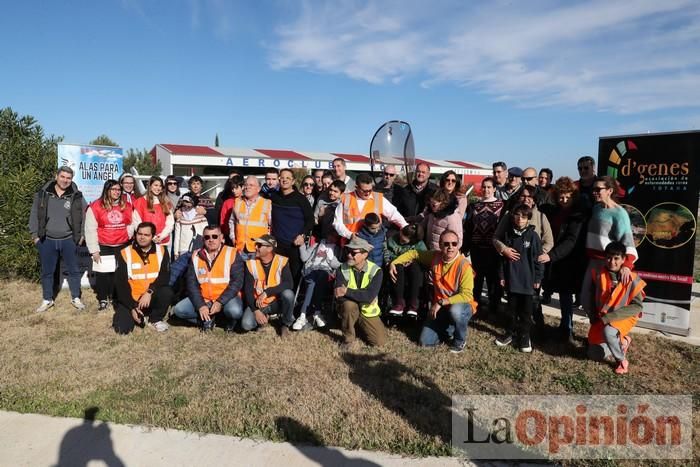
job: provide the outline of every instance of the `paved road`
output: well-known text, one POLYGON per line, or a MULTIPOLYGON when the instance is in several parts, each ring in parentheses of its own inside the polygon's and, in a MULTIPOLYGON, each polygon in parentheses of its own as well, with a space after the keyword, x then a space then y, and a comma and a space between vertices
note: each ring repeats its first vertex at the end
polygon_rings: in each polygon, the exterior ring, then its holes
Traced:
POLYGON ((95 466, 99 465, 116 466, 226 466, 267 467, 281 465, 286 467, 309 466, 346 466, 361 467, 384 466, 426 466, 430 467, 473 466, 456 458, 432 458, 412 459, 380 452, 356 451, 326 447, 297 446, 287 443, 264 442, 219 435, 205 435, 176 430, 153 429, 139 426, 130 426, 71 418, 62 418, 0 411, 0 466, 95 466))

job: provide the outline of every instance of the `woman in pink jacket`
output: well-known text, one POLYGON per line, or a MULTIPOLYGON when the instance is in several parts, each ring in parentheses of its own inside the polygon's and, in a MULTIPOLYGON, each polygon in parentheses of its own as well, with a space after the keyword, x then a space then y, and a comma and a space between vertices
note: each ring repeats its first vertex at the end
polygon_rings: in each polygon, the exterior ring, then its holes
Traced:
POLYGON ((429 250, 440 250, 439 239, 443 231, 447 230, 451 230, 457 233, 459 239, 460 247, 463 239, 463 227, 462 223, 463 213, 458 207, 458 201, 456 197, 450 194, 444 189, 438 189, 429 200, 427 210, 427 215, 425 221, 425 243, 429 250))

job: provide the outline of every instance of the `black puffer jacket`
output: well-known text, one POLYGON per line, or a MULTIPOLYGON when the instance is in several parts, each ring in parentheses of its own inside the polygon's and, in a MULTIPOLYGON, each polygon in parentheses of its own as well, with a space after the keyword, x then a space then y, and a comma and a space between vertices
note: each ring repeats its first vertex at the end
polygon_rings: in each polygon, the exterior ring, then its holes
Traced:
MULTIPOLYGON (((558 232, 553 232, 555 239, 554 247, 549 252, 550 259, 545 280, 546 288, 560 293, 576 293, 580 291, 587 263, 585 251, 585 231, 586 218, 581 205, 577 203, 571 209, 562 221, 558 232)), ((543 205, 542 210, 552 225, 557 217, 562 215, 562 208, 558 205, 543 205)))

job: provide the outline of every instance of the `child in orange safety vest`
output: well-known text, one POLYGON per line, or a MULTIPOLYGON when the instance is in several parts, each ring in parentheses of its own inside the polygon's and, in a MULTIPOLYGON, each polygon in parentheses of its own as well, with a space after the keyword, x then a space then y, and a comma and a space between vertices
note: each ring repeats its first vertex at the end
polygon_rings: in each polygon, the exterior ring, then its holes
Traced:
POLYGON ((632 339, 629 335, 642 313, 645 283, 635 272, 631 272, 631 277, 625 284, 620 272, 626 257, 626 246, 620 242, 614 241, 605 246, 605 268, 592 270, 592 289, 594 308, 593 316, 589 316, 591 323, 588 335, 588 352, 589 358, 597 360, 615 359, 616 363, 615 374, 624 374, 628 373, 629 363, 626 357, 632 339))

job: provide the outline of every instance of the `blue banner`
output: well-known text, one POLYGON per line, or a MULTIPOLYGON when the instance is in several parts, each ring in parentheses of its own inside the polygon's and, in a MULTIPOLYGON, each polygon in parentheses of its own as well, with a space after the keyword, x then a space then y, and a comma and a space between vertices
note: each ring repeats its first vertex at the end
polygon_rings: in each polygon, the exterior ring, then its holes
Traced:
POLYGON ((111 179, 117 179, 122 172, 123 164, 123 149, 119 147, 67 144, 59 143, 58 148, 58 166, 67 166, 73 169, 75 173, 73 180, 83 194, 88 203, 100 197, 105 181, 111 179))

